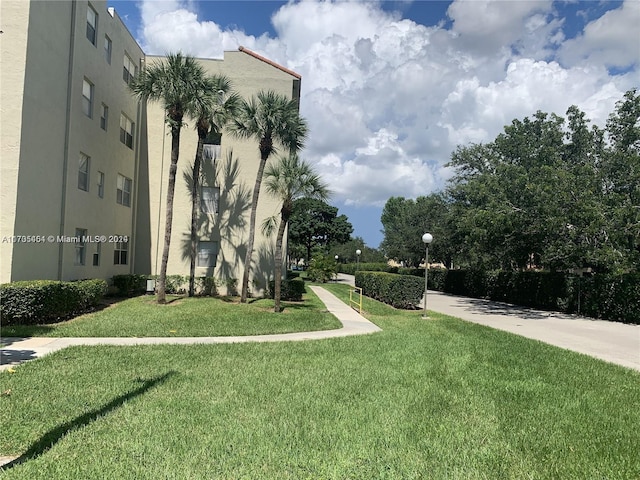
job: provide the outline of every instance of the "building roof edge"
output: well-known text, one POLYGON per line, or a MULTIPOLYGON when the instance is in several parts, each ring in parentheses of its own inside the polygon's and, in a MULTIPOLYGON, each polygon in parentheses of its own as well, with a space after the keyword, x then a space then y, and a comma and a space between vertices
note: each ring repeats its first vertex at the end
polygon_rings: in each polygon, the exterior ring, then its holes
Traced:
POLYGON ((262 56, 243 46, 239 46, 238 50, 251 56, 272 66, 298 79, 301 79, 301 75, 285 67, 262 56))

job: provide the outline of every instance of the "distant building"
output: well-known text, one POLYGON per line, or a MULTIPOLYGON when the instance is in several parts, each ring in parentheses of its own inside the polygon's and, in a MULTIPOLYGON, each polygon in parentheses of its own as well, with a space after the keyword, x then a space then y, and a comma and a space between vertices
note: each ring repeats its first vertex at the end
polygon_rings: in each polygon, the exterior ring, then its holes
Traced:
MULTIPOLYGON (((161 104, 141 105, 129 92, 128 83, 148 64, 162 60, 162 56, 146 56, 115 11, 103 1, 48 2, 11 0, 0 3, 2 22, 0 70, 0 137, 2 146, 0 169, 0 282, 35 279, 61 279, 106 278, 125 273, 158 274, 164 240, 166 194, 171 145, 161 104)), ((208 140, 201 192, 197 276, 214 276, 223 282, 242 278, 251 196, 259 161, 258 145, 253 141, 241 141, 225 135, 208 140)), ((207 72, 224 74, 231 79, 238 93, 247 99, 261 89, 271 89, 299 101, 301 76, 242 47, 237 51, 225 52, 223 60, 200 59, 207 72)), ((185 175, 189 175, 196 151, 197 135, 190 120, 182 130, 168 274, 187 275, 191 204, 185 175)), ((261 192, 255 248, 254 291, 260 291, 273 270, 272 240, 260 236, 260 222, 279 211, 278 201, 261 192)))

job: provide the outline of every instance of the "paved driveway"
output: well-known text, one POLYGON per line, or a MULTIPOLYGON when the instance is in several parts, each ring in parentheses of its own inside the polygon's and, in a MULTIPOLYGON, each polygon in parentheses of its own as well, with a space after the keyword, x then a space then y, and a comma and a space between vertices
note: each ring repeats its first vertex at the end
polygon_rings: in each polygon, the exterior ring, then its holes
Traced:
MULTIPOLYGON (((640 371, 640 325, 631 325, 559 313, 536 310, 486 300, 455 296, 433 291, 428 291, 428 310, 446 314, 468 321, 517 334, 563 348, 586 354, 610 362, 640 371)), ((340 274, 337 281, 353 285, 353 276, 340 274)))
POLYGON ((563 348, 586 354, 610 362, 634 369, 640 370, 640 326, 593 319, 573 315, 535 310, 492 301, 455 296, 429 291, 427 307, 430 310, 538 340, 563 348))

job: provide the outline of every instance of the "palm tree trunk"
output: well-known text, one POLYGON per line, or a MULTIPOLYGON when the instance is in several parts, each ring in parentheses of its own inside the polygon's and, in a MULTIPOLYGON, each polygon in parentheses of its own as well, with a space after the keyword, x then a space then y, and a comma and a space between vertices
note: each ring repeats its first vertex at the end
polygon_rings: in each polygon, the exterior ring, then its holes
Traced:
POLYGON ((199 179, 202 159, 204 140, 205 137, 199 134, 198 144, 192 172, 192 209, 191 213, 190 252, 190 271, 188 296, 193 297, 195 293, 195 274, 197 250, 197 237, 199 197, 199 179))
POLYGON ((241 298, 241 303, 246 303, 248 295, 248 286, 254 245, 257 208, 260 190, 264 171, 268 156, 261 155, 261 158, 253 192, 251 213, 250 217, 249 234, 247 250, 245 257, 244 271, 242 283, 241 298))
POLYGON ((173 206, 178 159, 179 155, 180 135, 180 125, 171 127, 172 144, 171 149, 171 162, 169 170, 169 174, 167 194, 165 234, 163 251, 160 274, 157 287, 157 303, 162 304, 166 303, 166 282, 167 268, 170 246, 172 226, 173 210, 173 206))
POLYGON ((281 215, 281 219, 277 235, 275 251, 275 268, 274 291, 274 296, 275 304, 274 311, 278 314, 281 310, 280 306, 281 296, 282 270, 282 259, 283 255, 282 248, 285 229, 288 222, 288 216, 283 212, 281 215))

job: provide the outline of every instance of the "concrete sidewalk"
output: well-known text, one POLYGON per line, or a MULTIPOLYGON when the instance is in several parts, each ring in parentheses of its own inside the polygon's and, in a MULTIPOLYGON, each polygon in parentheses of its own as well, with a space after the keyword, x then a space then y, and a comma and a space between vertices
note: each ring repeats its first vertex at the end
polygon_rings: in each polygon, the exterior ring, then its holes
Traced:
MULTIPOLYGON (((428 310, 456 317, 468 321, 517 334, 556 346, 592 356, 597 358, 640 371, 640 325, 632 325, 594 319, 573 315, 536 310, 493 301, 450 295, 435 291, 428 291, 428 310)), ((345 274, 338 274, 337 282, 354 286, 354 276, 345 274)), ((425 306, 423 297, 421 305, 425 306)))
POLYGON ((0 353, 0 371, 4 370, 28 360, 34 359, 64 348, 77 345, 120 345, 124 346, 170 344, 181 345, 194 344, 235 343, 292 341, 315 340, 373 333, 382 330, 363 317, 328 291, 320 287, 312 286, 310 287, 325 305, 330 313, 334 314, 343 325, 340 329, 282 334, 247 336, 199 337, 134 337, 100 338, 91 337, 81 338, 50 338, 42 337, 20 338, 1 338, 2 347, 0 353))

